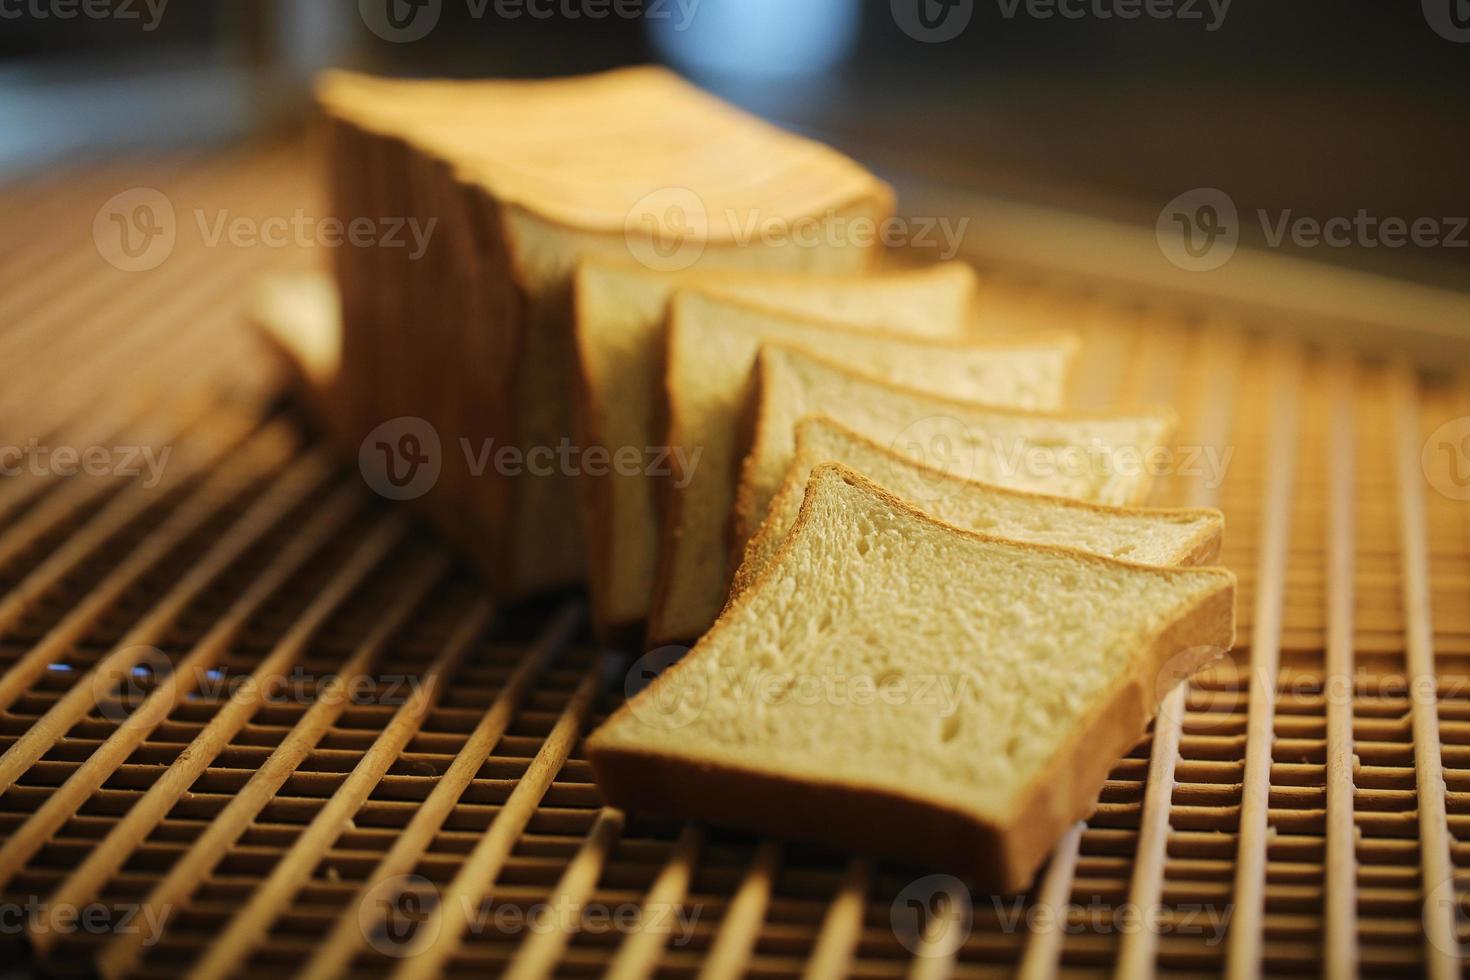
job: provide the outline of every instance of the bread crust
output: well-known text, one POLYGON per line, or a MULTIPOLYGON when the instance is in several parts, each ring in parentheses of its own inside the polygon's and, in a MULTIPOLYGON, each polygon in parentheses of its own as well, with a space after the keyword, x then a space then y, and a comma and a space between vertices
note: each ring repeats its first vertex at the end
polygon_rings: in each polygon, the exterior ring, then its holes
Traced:
MULTIPOLYGON (((802 455, 806 437, 804 422, 819 420, 844 432, 847 438, 860 443, 869 451, 902 465, 925 471, 934 482, 948 484, 960 492, 969 487, 1042 504, 1057 504, 1072 510, 1084 510, 1101 515, 1197 519, 1205 523, 1170 560, 1171 564, 1186 566, 1208 565, 1217 559, 1223 537, 1225 519, 1222 512, 1213 508, 1171 508, 1104 505, 1084 500, 1004 487, 978 480, 962 478, 903 455, 818 412, 798 419, 795 436, 797 458, 802 455)), ((804 495, 810 474, 800 474, 798 458, 792 464, 763 521, 742 547, 730 591, 732 597, 747 588, 755 576, 754 557, 767 550, 770 538, 777 533, 774 517, 793 496, 804 495)), ((750 425, 755 422, 748 402, 746 415, 750 425)), ((923 511, 923 503, 910 501, 911 505, 923 511)))
MULTIPOLYGON (((1138 413, 1111 411, 1082 413, 1062 411, 1031 411, 991 405, 934 395, 892 383, 872 374, 851 368, 799 345, 772 341, 764 345, 758 357, 755 370, 757 378, 751 389, 751 401, 746 407, 749 417, 748 428, 751 433, 749 445, 740 447, 744 450, 731 518, 732 555, 735 541, 748 541, 766 515, 758 513, 753 477, 754 461, 760 455, 757 451, 771 438, 772 423, 765 402, 764 393, 771 385, 776 370, 774 358, 767 351, 786 351, 815 361, 872 385, 903 395, 919 394, 935 402, 962 412, 979 408, 994 414, 1026 418, 1048 418, 1068 420, 1087 420, 1138 417, 1138 413)), ((1165 423, 1160 441, 1171 441, 1178 424, 1177 414, 1168 408, 1156 408, 1147 412, 1165 423)), ((1125 505, 1134 506, 1142 503, 1151 491, 1152 480, 1142 481, 1125 505)))
MULTIPOLYGON (((1209 569, 1219 574, 1220 587, 1192 602, 1177 618, 1154 634, 1142 637, 1129 672, 1117 680, 1023 792, 1015 811, 992 818, 906 793, 686 757, 604 743, 596 731, 586 740, 595 781, 610 804, 633 810, 644 809, 802 840, 816 841, 968 875, 980 889, 1010 893, 1023 889, 1066 828, 1088 815, 1112 765, 1140 738, 1166 692, 1158 689, 1158 673, 1183 650, 1192 670, 1225 653, 1235 642, 1235 576, 1226 569, 1209 569)), ((814 471, 813 480, 834 476, 861 488, 922 523, 980 541, 1002 541, 1009 546, 1161 574, 1187 570, 1142 565, 1059 547, 1002 539, 950 525, 928 515, 841 464, 824 464, 814 471)), ((811 516, 811 497, 806 498, 794 529, 748 591, 730 601, 706 637, 715 636, 777 571, 811 516)), ((665 673, 675 677, 699 653, 697 648, 665 673)), ((632 701, 619 707, 605 728, 633 712, 632 701)))

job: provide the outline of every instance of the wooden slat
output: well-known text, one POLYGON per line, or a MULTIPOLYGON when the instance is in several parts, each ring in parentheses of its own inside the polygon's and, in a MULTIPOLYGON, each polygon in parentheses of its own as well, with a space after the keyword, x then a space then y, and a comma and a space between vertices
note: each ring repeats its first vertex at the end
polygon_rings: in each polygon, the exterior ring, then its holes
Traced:
POLYGON ((1290 517, 1298 443, 1300 366, 1297 350, 1283 346, 1272 355, 1271 428, 1266 464, 1250 650, 1249 713, 1240 812, 1238 850, 1234 880, 1234 914, 1231 920, 1226 973, 1233 980, 1246 980, 1262 971, 1270 789, 1281 624, 1290 531, 1290 517))
POLYGON ((1354 486, 1357 466, 1354 395, 1354 364, 1344 356, 1333 363, 1330 399, 1332 418, 1329 438, 1325 443, 1324 471, 1328 474, 1328 505, 1324 512, 1325 528, 1328 632, 1325 656, 1327 703, 1327 750, 1325 778, 1327 795, 1327 847, 1325 875, 1324 975, 1338 980, 1358 975, 1357 864, 1354 818, 1353 687, 1354 680, 1353 617, 1356 522, 1354 486))
POLYGON ((1406 663, 1412 694, 1410 712, 1414 744, 1415 785, 1420 849, 1421 886, 1424 894, 1425 961, 1434 980, 1460 976, 1459 945, 1456 929, 1455 867, 1450 857, 1450 831, 1447 819, 1436 678, 1429 561, 1430 544, 1425 516, 1417 383, 1409 369, 1401 367, 1393 372, 1393 421, 1395 448, 1395 472, 1399 503, 1402 568, 1402 589, 1406 634, 1406 663))

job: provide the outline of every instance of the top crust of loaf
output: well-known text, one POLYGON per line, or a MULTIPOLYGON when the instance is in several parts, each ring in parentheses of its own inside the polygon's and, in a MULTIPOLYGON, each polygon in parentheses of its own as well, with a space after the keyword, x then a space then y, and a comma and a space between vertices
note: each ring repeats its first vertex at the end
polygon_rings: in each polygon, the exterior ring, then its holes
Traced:
POLYGON ((658 220, 667 208, 681 207, 695 224, 696 237, 712 243, 740 242, 747 218, 790 220, 837 211, 882 217, 892 212, 893 191, 856 162, 818 143, 781 130, 694 87, 667 70, 649 66, 550 80, 397 80, 339 71, 322 73, 316 85, 317 100, 328 113, 371 132, 403 138, 424 152, 453 164, 458 176, 555 224, 588 231, 621 232, 644 212, 658 220))

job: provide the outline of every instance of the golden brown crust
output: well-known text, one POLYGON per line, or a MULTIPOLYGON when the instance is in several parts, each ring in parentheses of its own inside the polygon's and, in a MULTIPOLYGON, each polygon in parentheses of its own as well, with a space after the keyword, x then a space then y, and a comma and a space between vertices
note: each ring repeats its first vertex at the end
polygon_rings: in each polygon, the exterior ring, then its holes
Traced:
MULTIPOLYGON (((1071 510, 1084 510, 1107 516, 1119 515, 1200 520, 1206 523, 1168 562, 1183 566, 1210 565, 1218 556, 1224 529, 1224 515, 1218 509, 1115 506, 1037 492, 1004 487, 982 481, 962 478, 903 455, 819 413, 798 419, 795 435, 796 445, 795 458, 759 527, 738 550, 737 569, 732 579, 731 596, 745 590, 754 576, 753 557, 768 550, 768 539, 777 533, 774 515, 785 510, 790 497, 804 493, 811 474, 799 472, 806 437, 803 423, 809 420, 820 420, 844 433, 845 437, 862 444, 867 451, 886 457, 896 463, 924 471, 932 482, 949 484, 959 492, 971 487, 1042 504, 1056 504, 1071 510)), ((753 404, 747 402, 746 414, 754 426, 753 404)), ((911 505, 923 511, 922 503, 910 501, 911 505)))
MULTIPOLYGON (((393 133, 401 123, 375 110, 378 94, 437 85, 472 94, 475 88, 512 99, 522 92, 565 90, 564 107, 590 102, 595 90, 642 76, 654 78, 661 84, 679 90, 682 99, 699 105, 701 112, 730 120, 739 120, 750 133, 759 133, 767 141, 766 152, 779 153, 792 148, 802 161, 822 161, 828 180, 808 183, 821 190, 788 212, 769 215, 791 219, 832 212, 847 212, 869 204, 877 217, 892 215, 897 198, 891 186, 836 149, 781 128, 687 82, 673 72, 656 65, 634 65, 576 76, 533 80, 487 79, 474 82, 459 82, 441 79, 408 81, 334 69, 320 74, 315 83, 316 102, 326 113, 348 121, 365 132, 377 134, 393 133)), ((623 239, 626 210, 577 208, 564 200, 515 192, 477 174, 471 167, 456 171, 463 182, 482 186, 507 204, 516 206, 545 224, 565 231, 597 235, 619 240, 623 239)), ((709 237, 710 247, 743 248, 743 228, 718 226, 723 232, 709 237)))
MULTIPOLYGON (((1221 587, 1197 600, 1158 633, 1142 638, 1132 674, 1121 678, 1035 779, 1015 812, 993 821, 932 800, 833 780, 824 781, 604 743, 595 731, 586 741, 596 784, 610 803, 630 809, 647 809, 799 839, 829 842, 850 849, 955 870, 973 877, 980 887, 1005 892, 1022 890, 1056 841, 1071 824, 1087 815, 1114 762, 1140 737, 1163 696, 1158 677, 1165 664, 1182 651, 1195 651, 1185 668, 1195 668, 1233 646, 1235 576, 1226 569, 1217 569, 1221 587)), ((835 477, 858 487, 922 523, 977 540, 1162 575, 1196 574, 1200 571, 1142 565, 1054 546, 1004 540, 951 525, 930 516, 841 464, 828 463, 813 471, 813 481, 835 477)), ((704 639, 715 636, 774 575, 811 517, 811 496, 806 497, 795 525, 770 564, 757 575, 752 587, 730 601, 704 639)), ((632 713, 634 700, 653 696, 645 690, 615 712, 603 727, 610 727, 632 713)), ((671 683, 699 653, 698 646, 664 673, 671 683)))
MULTIPOLYGON (((1141 414, 1151 415, 1165 423, 1160 442, 1167 443, 1177 427, 1177 414, 1170 409, 1160 407, 1141 413, 1118 411, 1081 413, 1062 411, 1039 411, 996 406, 931 394, 890 382, 876 375, 853 369, 800 345, 777 342, 765 343, 757 361, 758 381, 752 385, 752 393, 762 404, 747 406, 753 420, 750 427, 753 434, 744 450, 730 524, 737 541, 749 540, 766 515, 757 512, 752 474, 759 449, 771 438, 769 413, 764 404, 764 392, 769 388, 776 368, 767 350, 784 350, 821 363, 828 368, 844 373, 861 381, 903 395, 918 395, 961 412, 981 409, 990 413, 1021 418, 1044 418, 1074 420, 1088 420, 1137 417, 1141 414)), ((1151 481, 1141 481, 1141 486, 1128 501, 1129 505, 1141 504, 1151 490, 1151 481)))

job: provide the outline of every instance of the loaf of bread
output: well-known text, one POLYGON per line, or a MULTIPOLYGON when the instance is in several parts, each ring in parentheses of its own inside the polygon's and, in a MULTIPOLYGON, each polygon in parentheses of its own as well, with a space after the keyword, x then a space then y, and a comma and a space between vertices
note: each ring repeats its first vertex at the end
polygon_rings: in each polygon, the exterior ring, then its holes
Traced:
MULTIPOLYGON (((587 260, 580 264, 574 281, 577 377, 573 422, 577 445, 603 447, 610 459, 629 458, 651 446, 664 453, 667 422, 665 400, 666 314, 675 288, 755 303, 777 311, 808 316, 836 323, 938 338, 960 338, 970 330, 975 274, 962 262, 856 276, 696 268, 664 273, 634 263, 587 260)), ((612 645, 631 646, 642 640, 658 558, 658 496, 668 469, 666 458, 661 465, 609 467, 605 474, 584 474, 577 484, 589 561, 589 584, 595 623, 601 640, 612 645)))
POLYGON ((595 255, 642 262, 656 268, 737 267, 835 274, 863 272, 875 256, 875 239, 843 233, 859 223, 882 221, 893 209, 890 189, 850 159, 811 141, 785 133, 655 68, 631 68, 578 78, 538 81, 390 80, 332 71, 320 79, 317 96, 326 116, 331 210, 347 227, 367 230, 333 252, 343 308, 342 401, 354 425, 348 450, 383 423, 403 416, 425 420, 437 433, 443 464, 435 486, 418 499, 484 569, 487 587, 505 598, 582 582, 587 571, 574 494, 583 447, 572 446, 572 274, 579 259, 595 255), (515 465, 535 455, 559 460, 549 466, 515 465), (752 226, 811 234, 750 235, 752 226), (578 452, 566 466, 563 446, 578 452))
POLYGON ((798 520, 776 555, 691 651, 621 708, 587 740, 595 780, 610 804, 840 846, 968 874, 982 889, 1023 890, 1057 839, 1091 808, 1110 768, 1141 735, 1172 679, 1227 651, 1234 638, 1234 576, 1222 569, 1150 567, 1048 546, 988 537, 936 521, 842 466, 827 463, 814 472, 798 520))

